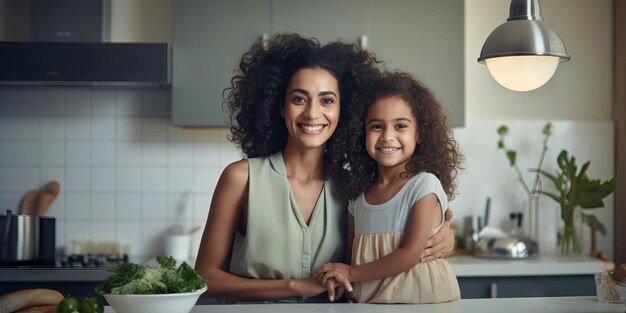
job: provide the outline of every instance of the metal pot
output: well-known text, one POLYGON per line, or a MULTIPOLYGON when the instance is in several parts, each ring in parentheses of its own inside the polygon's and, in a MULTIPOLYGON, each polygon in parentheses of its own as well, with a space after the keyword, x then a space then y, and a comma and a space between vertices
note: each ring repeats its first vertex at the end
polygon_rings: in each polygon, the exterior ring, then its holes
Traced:
POLYGON ((488 237, 486 236, 479 239, 474 248, 474 255, 478 257, 498 259, 519 259, 532 258, 538 256, 538 246, 537 242, 527 237, 520 236, 500 237, 488 237))
POLYGON ((31 215, 22 215, 12 214, 11 210, 7 210, 5 215, 0 215, 0 263, 5 264, 15 264, 32 262, 39 259, 39 228, 40 226, 39 217, 31 215))

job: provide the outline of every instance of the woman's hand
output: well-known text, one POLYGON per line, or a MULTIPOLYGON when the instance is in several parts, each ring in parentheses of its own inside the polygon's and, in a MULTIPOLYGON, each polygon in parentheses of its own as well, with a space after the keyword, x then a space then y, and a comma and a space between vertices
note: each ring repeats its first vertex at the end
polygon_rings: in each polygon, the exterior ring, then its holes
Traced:
POLYGON ((439 258, 443 258, 453 250, 454 246, 454 234, 450 228, 451 222, 453 216, 453 212, 448 208, 445 212, 445 221, 441 228, 433 237, 429 238, 426 243, 426 247, 428 247, 424 250, 420 259, 420 262, 427 262, 439 258))
POLYGON ((325 285, 320 282, 317 278, 313 277, 306 278, 308 279, 295 280, 294 290, 295 288, 299 295, 303 297, 312 297, 320 294, 327 290, 325 285))
POLYGON ((314 275, 321 283, 327 287, 329 299, 332 303, 336 299, 342 296, 345 290, 352 292, 353 289, 350 280, 352 267, 346 264, 340 263, 325 263, 314 275))

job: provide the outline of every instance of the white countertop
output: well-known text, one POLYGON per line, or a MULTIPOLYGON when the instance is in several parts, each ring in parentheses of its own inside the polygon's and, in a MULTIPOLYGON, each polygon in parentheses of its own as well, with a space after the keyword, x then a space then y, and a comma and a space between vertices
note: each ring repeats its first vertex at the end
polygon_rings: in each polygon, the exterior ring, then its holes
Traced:
MULTIPOLYGON (((531 312, 542 313, 590 313, 594 312, 601 313, 624 313, 625 309, 624 304, 609 304, 598 302, 596 297, 554 297, 550 298, 512 298, 490 299, 470 299, 438 304, 404 305, 400 304, 396 305, 388 304, 379 305, 371 304, 257 304, 231 305, 196 305, 190 313, 290 313, 294 312, 303 313, 387 313, 432 313, 481 313, 486 312, 527 313, 531 312)), ((114 313, 111 307, 105 307, 105 313, 114 313)))
POLYGON ((458 277, 512 276, 530 276, 553 275, 586 275, 603 271, 603 262, 597 259, 582 255, 575 256, 542 255, 534 259, 514 260, 490 259, 480 258, 472 256, 453 256, 446 259, 449 263, 458 277))

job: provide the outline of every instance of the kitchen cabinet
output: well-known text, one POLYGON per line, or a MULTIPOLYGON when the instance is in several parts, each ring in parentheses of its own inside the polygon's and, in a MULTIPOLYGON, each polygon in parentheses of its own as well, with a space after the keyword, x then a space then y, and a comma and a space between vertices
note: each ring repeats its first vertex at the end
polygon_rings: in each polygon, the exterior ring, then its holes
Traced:
POLYGON ((547 255, 533 259, 519 260, 508 260, 482 259, 470 256, 455 256, 447 259, 456 274, 461 292, 461 297, 465 299, 478 298, 544 297, 563 296, 590 296, 595 295, 595 289, 594 274, 603 270, 603 263, 599 260, 584 256, 551 256, 547 255))
POLYGON ((318 38, 322 43, 339 39, 351 43, 361 44, 362 36, 367 39, 369 49, 378 55, 389 67, 411 72, 433 90, 444 105, 451 126, 462 126, 464 122, 463 19, 464 2, 460 0, 442 0, 438 1, 422 0, 347 0, 343 1, 325 0, 315 1, 295 0, 243 0, 223 2, 213 1, 172 1, 173 47, 172 80, 172 121, 174 125, 194 127, 224 127, 229 125, 228 115, 222 106, 224 88, 228 87, 241 55, 264 35, 285 32, 296 32, 308 37, 318 38))
POLYGON ((461 291, 461 296, 463 299, 484 298, 506 298, 529 297, 583 296, 592 296, 596 295, 594 279, 593 275, 554 275, 550 276, 519 276, 497 277, 490 276, 480 277, 458 277, 459 286, 461 291))
POLYGON ((448 125, 455 127, 464 126, 464 0, 370 0, 368 33, 369 49, 385 62, 387 67, 412 73, 417 78, 432 90, 445 109, 448 119, 448 125))
POLYGON ((228 113, 222 108, 223 90, 230 85, 230 81, 243 53, 253 44, 261 39, 262 33, 270 33, 270 0, 243 0, 221 1, 190 0, 186 1, 172 1, 172 55, 172 121, 175 126, 225 126, 229 124, 228 113))

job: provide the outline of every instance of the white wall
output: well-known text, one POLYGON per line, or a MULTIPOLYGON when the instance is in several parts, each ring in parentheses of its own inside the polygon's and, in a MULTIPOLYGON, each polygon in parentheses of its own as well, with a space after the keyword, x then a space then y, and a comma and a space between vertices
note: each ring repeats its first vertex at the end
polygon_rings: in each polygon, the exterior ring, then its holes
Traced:
MULTIPOLYGON (((506 227, 509 212, 522 210, 526 204, 524 193, 516 180, 515 172, 509 167, 501 151, 496 148, 497 137, 496 130, 501 124, 507 124, 512 129, 507 143, 518 150, 518 160, 522 170, 536 166, 541 146, 541 129, 546 121, 555 121, 556 132, 550 143, 550 149, 546 157, 546 168, 553 170, 556 156, 562 149, 566 149, 577 157, 579 165, 588 160, 592 161, 590 177, 608 179, 614 175, 614 157, 612 111, 613 84, 612 75, 613 60, 612 53, 612 0, 541 0, 542 15, 546 24, 560 34, 572 59, 560 64, 554 77, 545 85, 537 90, 520 93, 506 89, 493 80, 485 66, 476 62, 484 41, 493 29, 507 20, 510 0, 465 0, 465 85, 466 127, 455 129, 455 135, 466 157, 465 169, 459 176, 459 196, 451 204, 458 218, 454 221, 460 225, 464 216, 484 214, 485 198, 492 197, 491 225, 506 227)), ((599 249, 612 255, 613 229, 613 196, 606 200, 606 208, 593 211, 609 230, 607 237, 599 236, 599 249)), ((543 211, 541 242, 554 241, 555 217, 549 210, 554 211, 555 203, 543 198, 541 207, 549 209, 543 211)), ((555 252, 552 245, 544 244, 544 252, 555 252)), ((589 246, 588 232, 584 238, 587 251, 589 246)), ((532 175, 525 172, 526 177, 530 180, 532 175)))
POLYGON ((571 57, 570 61, 560 64, 553 78, 544 86, 536 90, 523 93, 510 91, 502 87, 490 77, 486 66, 476 62, 483 44, 489 33, 508 18, 510 0, 465 0, 465 49, 466 112, 467 124, 480 120, 519 119, 590 120, 611 120, 613 87, 612 76, 613 59, 612 28, 612 0, 540 0, 544 22, 561 36, 571 57))

